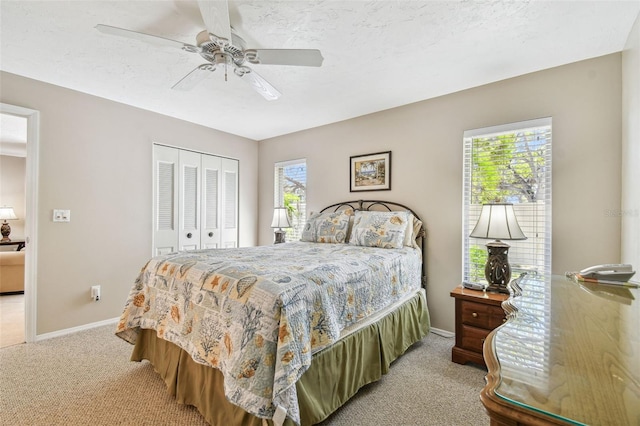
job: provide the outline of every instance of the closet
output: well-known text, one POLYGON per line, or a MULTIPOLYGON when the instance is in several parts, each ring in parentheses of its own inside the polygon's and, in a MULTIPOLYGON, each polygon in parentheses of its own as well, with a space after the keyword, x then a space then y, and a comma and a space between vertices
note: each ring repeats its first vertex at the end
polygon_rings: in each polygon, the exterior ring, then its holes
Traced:
POLYGON ((186 250, 237 247, 238 237, 238 160, 221 157, 174 147, 154 144, 153 151, 153 201, 153 254, 157 255, 186 250))

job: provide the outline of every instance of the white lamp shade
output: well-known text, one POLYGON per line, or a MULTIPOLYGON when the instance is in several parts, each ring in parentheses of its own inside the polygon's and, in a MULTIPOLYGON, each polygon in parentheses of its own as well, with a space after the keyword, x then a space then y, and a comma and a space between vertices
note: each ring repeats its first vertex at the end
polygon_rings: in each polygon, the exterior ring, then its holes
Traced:
POLYGON ((481 213, 477 223, 470 236, 474 238, 494 239, 503 240, 522 240, 527 239, 519 225, 513 208, 513 204, 508 204, 483 204, 481 213))
POLYGON ((0 220, 14 220, 18 219, 14 212, 13 208, 11 207, 0 207, 0 220))
POLYGON ((286 207, 274 207, 274 213, 271 226, 273 228, 287 228, 291 227, 286 207))

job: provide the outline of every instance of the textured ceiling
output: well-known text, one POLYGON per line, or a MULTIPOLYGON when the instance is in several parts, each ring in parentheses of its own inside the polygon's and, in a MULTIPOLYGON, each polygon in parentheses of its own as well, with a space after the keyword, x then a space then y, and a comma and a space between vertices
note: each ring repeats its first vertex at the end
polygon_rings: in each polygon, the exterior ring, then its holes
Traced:
POLYGON ((100 33, 94 27, 99 23, 156 35, 191 44, 204 26, 196 1, 0 1, 1 38, 0 68, 5 71, 142 108, 257 140, 327 124, 555 66, 621 51, 640 9, 640 1, 406 1, 229 1, 231 24, 252 48, 320 48, 325 59, 321 68, 262 65, 251 66, 283 93, 281 99, 268 102, 231 73, 227 82, 218 70, 189 93, 170 89, 173 85, 203 61, 200 55, 100 33))

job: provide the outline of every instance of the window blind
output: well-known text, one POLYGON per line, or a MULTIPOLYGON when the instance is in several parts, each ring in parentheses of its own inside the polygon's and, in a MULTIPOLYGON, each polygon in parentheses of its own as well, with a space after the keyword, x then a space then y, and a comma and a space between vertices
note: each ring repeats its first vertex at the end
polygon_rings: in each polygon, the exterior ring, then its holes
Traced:
POLYGON ((551 372, 549 355, 551 351, 550 344, 550 331, 547 326, 550 322, 551 301, 547 297, 547 292, 545 288, 545 282, 551 278, 546 277, 542 279, 530 279, 526 281, 527 293, 526 300, 519 300, 519 310, 529 318, 536 318, 537 320, 519 322, 518 326, 510 329, 508 334, 502 334, 500 338, 494 340, 497 349, 500 353, 500 358, 503 365, 517 365, 521 367, 518 374, 525 377, 528 384, 541 387, 546 386, 551 372))
POLYGON ((306 188, 307 168, 305 159, 276 163, 274 177, 274 207, 285 206, 288 211, 292 227, 286 230, 286 241, 294 241, 299 240, 306 222, 307 211, 306 210, 306 188))
POLYGON ((472 282, 485 282, 484 269, 487 254, 485 245, 488 241, 468 237, 477 222, 483 203, 512 203, 519 224, 528 239, 519 241, 505 241, 510 245, 509 258, 513 278, 523 272, 551 274, 551 152, 552 134, 551 117, 506 125, 469 131, 464 133, 463 207, 463 279, 472 282))

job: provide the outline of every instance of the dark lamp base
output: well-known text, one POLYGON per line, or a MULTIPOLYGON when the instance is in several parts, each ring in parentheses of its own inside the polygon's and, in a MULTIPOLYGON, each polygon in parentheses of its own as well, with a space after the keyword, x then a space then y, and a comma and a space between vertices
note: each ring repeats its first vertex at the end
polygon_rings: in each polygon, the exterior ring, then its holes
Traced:
POLYGON ((10 226, 6 221, 1 225, 0 230, 1 234, 3 238, 0 241, 3 242, 10 242, 11 240, 9 237, 11 230, 10 226))
POLYGON ((502 241, 497 240, 487 244, 488 258, 485 267, 485 277, 489 285, 485 291, 509 294, 509 291, 507 287, 511 277, 511 269, 508 260, 508 250, 510 246, 502 241))
POLYGON ((280 229, 279 229, 274 232, 275 236, 275 239, 274 244, 285 243, 285 236, 286 232, 280 229))

